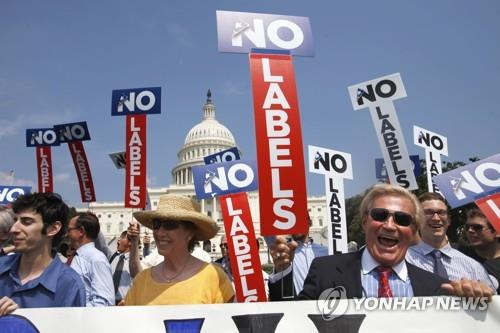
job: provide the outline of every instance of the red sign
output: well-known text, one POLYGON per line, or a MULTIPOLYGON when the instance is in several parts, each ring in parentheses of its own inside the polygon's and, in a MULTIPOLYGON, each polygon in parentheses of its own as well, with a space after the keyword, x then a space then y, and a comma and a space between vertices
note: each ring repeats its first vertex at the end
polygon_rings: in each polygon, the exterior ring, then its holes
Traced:
POLYGON ((126 115, 126 170, 125 207, 138 208, 142 208, 146 207, 147 188, 146 185, 146 126, 146 115, 126 115))
POLYGON ((37 164, 38 176, 38 192, 43 193, 49 192, 53 192, 53 178, 52 174, 51 151, 51 146, 37 146, 36 149, 37 164))
POLYGON ((500 191, 491 195, 487 196, 475 201, 476 204, 483 213, 484 213, 488 220, 498 233, 500 233, 500 191))
POLYGON ((250 67, 252 80, 258 165, 261 226, 261 235, 295 234, 306 233, 308 229, 307 202, 304 161, 300 119, 292 60, 290 55, 264 54, 252 54, 250 56, 250 67))
POLYGON ((229 258, 236 291, 236 298, 238 302, 263 302, 267 301, 262 272, 257 242, 255 235, 247 194, 245 193, 239 193, 219 197, 226 235, 228 243, 229 258))
POLYGON ((94 188, 92 178, 91 172, 82 141, 73 141, 67 143, 73 160, 79 183, 81 195, 82 202, 94 202, 96 201, 94 188))

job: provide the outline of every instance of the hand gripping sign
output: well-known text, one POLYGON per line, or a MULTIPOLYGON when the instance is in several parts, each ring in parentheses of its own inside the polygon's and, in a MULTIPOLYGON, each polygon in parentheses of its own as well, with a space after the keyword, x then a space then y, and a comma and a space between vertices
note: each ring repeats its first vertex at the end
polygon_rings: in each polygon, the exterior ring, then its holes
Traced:
MULTIPOLYGON (((224 223, 225 234, 228 240, 228 249, 232 274, 235 285, 237 302, 267 301, 263 280, 260 259, 248 199, 246 193, 224 195, 219 197, 224 223)), ((212 182, 215 178, 228 180, 233 184, 239 169, 240 179, 246 182, 241 176, 248 180, 256 186, 256 167, 253 161, 253 171, 249 172, 243 166, 245 162, 238 161, 239 155, 236 147, 205 157, 206 169, 202 169, 199 173, 193 169, 195 187, 197 193, 203 193, 207 188, 207 181, 212 182), (215 164, 222 160, 230 162, 215 164), (208 178, 203 176, 208 174, 208 178)), ((232 185, 232 193, 244 190, 240 187, 232 185)), ((210 192, 216 197, 216 192, 210 192)))
POLYGON ((351 156, 350 154, 324 148, 308 145, 309 157, 309 172, 324 175, 325 181, 326 207, 328 226, 328 242, 329 254, 348 253, 347 244, 347 223, 345 210, 344 187, 344 178, 353 179, 351 156))
POLYGON ((8 186, 0 185, 0 204, 10 204, 14 202, 20 195, 29 194, 31 191, 31 187, 21 186, 8 186))
POLYGON ((429 192, 441 193, 437 185, 432 181, 432 177, 442 173, 441 155, 448 156, 448 151, 447 138, 435 133, 416 126, 413 127, 414 139, 414 144, 425 149, 426 157, 426 164, 428 188, 429 192))
POLYGON ((145 208, 147 204, 147 192, 146 175, 147 171, 146 160, 147 162, 146 152, 147 126, 146 115, 151 114, 161 114, 161 87, 154 87, 152 88, 143 88, 116 90, 112 90, 112 101, 111 112, 112 116, 126 116, 126 160, 125 167, 126 171, 125 192, 125 207, 138 208, 145 208))
POLYGON ((447 200, 451 207, 454 208, 464 205, 496 192, 500 191, 500 153, 484 159, 433 177, 433 181, 438 185, 441 192, 447 200))
POLYGON ((90 134, 86 122, 78 122, 76 123, 72 123, 57 125, 54 126, 54 130, 58 136, 60 143, 67 142, 78 178, 82 202, 95 202, 96 200, 94 187, 91 172, 88 161, 82 141, 90 140, 90 134))
POLYGON ((399 99, 407 96, 400 74, 394 74, 368 81, 348 87, 348 89, 354 110, 359 110, 369 106, 372 119, 377 135, 379 143, 385 162, 391 184, 396 185, 412 190, 418 187, 399 122, 394 107, 393 100, 399 99))
POLYGON ((261 222, 261 234, 265 236, 285 234, 305 234, 308 229, 307 204, 301 128, 294 74, 291 55, 278 54, 263 54, 251 53, 250 58, 250 64, 252 83, 259 176, 259 198, 261 222))
POLYGON ((37 168, 38 180, 38 192, 42 193, 49 192, 53 192, 53 177, 51 155, 51 146, 59 146, 59 141, 57 135, 53 128, 41 128, 37 129, 26 129, 26 141, 27 147, 36 147, 37 168))

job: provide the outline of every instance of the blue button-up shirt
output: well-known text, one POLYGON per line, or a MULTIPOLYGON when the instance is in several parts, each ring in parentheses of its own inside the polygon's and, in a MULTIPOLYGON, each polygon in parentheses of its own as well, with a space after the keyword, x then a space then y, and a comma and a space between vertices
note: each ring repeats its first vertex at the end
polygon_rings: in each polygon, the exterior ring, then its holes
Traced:
POLYGON ((76 307, 85 306, 85 289, 82 281, 76 272, 66 265, 65 266, 56 255, 40 276, 22 285, 18 274, 18 270, 21 254, 15 254, 0 258, 0 297, 7 296, 17 303, 19 307, 24 308, 53 307, 76 307))
POLYGON ((95 247, 93 242, 81 246, 76 252, 71 263, 71 267, 81 276, 86 290, 86 306, 106 306, 115 305, 115 295, 111 267, 105 255, 95 247))

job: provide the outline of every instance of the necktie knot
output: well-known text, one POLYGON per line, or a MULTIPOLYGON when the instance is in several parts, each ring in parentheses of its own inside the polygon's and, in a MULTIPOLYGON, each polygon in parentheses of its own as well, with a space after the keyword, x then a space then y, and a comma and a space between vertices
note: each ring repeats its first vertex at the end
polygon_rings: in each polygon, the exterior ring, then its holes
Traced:
POLYGON ((431 252, 432 256, 436 259, 440 259, 442 258, 442 254, 440 250, 434 249, 436 250, 434 250, 431 252))
POLYGON ((378 297, 393 297, 393 295, 391 289, 389 285, 389 278, 393 272, 391 267, 381 266, 377 266, 377 270, 379 274, 379 282, 378 297))

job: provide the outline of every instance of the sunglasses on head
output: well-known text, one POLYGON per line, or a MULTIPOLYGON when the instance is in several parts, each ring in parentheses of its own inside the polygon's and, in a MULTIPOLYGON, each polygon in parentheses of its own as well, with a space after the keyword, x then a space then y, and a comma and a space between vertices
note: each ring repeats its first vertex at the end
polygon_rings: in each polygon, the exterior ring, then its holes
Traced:
POLYGON ((409 214, 404 212, 398 211, 392 212, 387 209, 383 208, 372 208, 369 213, 371 218, 376 221, 381 222, 385 222, 391 215, 397 225, 402 226, 408 226, 413 222, 413 217, 409 214))
POLYGON ((163 228, 165 230, 174 230, 178 228, 181 222, 180 221, 164 220, 154 219, 152 224, 153 230, 158 230, 161 228, 163 228))

